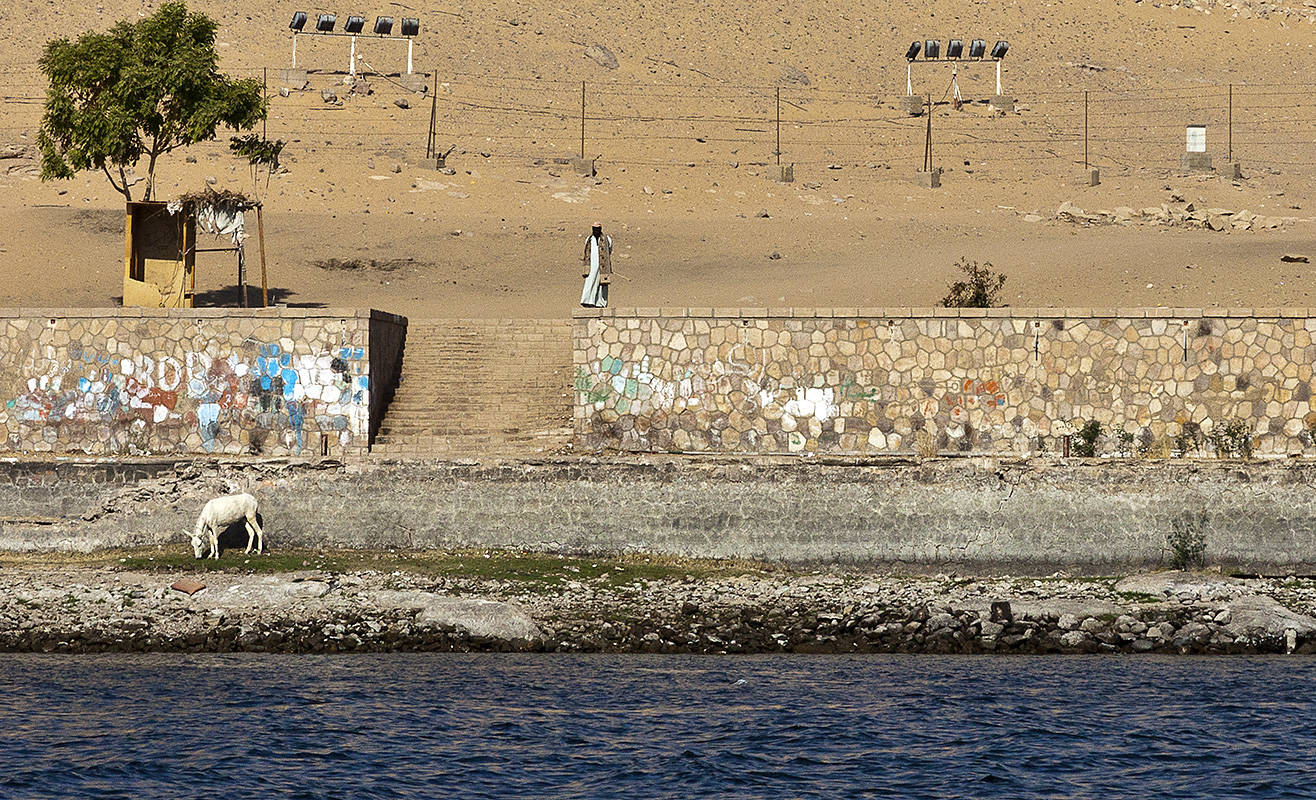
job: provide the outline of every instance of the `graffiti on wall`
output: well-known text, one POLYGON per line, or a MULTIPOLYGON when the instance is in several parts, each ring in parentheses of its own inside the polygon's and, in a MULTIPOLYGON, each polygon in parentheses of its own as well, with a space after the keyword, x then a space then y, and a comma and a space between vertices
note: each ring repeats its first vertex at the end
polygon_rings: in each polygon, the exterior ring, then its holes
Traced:
POLYGON ((835 377, 835 385, 827 385, 825 378, 807 374, 791 374, 788 380, 769 378, 763 365, 723 360, 698 361, 678 367, 668 365, 676 374, 666 379, 655 373, 647 356, 635 362, 608 356, 586 367, 577 367, 574 384, 579 403, 599 409, 610 408, 620 415, 645 415, 656 424, 671 414, 720 404, 751 417, 772 406, 780 410, 791 451, 801 450, 811 434, 832 436, 844 428, 846 419, 862 418, 868 444, 878 449, 898 446, 902 439, 877 430, 876 411, 888 419, 895 416, 918 420, 922 430, 936 431, 939 426, 953 437, 961 437, 969 426, 981 432, 1007 425, 997 412, 1007 404, 1007 388, 1001 378, 958 378, 945 386, 928 385, 926 396, 916 396, 908 390, 867 385, 853 373, 835 377), (856 413, 856 403, 863 403, 863 410, 856 413))
POLYGON ((319 354, 294 354, 277 342, 248 341, 246 347, 225 354, 215 348, 171 354, 118 354, 115 342, 108 342, 106 351, 96 351, 75 340, 64 347, 35 344, 16 366, 18 374, 28 376, 15 395, 5 401, 4 412, 15 422, 56 432, 64 425, 93 425, 127 432, 127 443, 147 450, 155 428, 197 433, 201 449, 210 453, 223 443, 231 443, 238 430, 248 430, 249 450, 260 453, 271 434, 282 436, 282 444, 297 453, 307 446, 305 433, 310 419, 316 430, 334 435, 343 447, 368 429, 369 379, 365 348, 344 346, 319 354))

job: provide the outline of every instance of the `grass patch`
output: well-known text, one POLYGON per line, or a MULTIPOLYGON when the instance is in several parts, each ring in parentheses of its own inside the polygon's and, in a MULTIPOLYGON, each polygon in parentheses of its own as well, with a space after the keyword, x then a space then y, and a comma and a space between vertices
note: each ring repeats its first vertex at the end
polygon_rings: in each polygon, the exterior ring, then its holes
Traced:
POLYGON ((410 258, 380 259, 348 259, 330 258, 328 259, 310 261, 312 265, 327 271, 370 271, 391 273, 401 269, 414 268, 429 268, 431 264, 410 258))
POLYGON ((1127 602, 1140 604, 1157 603, 1164 602, 1166 598, 1142 592, 1130 591, 1116 592, 1116 596, 1127 602))
POLYGON ((545 588, 561 586, 571 581, 599 583, 615 588, 639 581, 697 579, 782 572, 777 568, 746 561, 689 559, 636 555, 605 557, 564 556, 515 550, 470 550, 438 551, 282 550, 266 555, 244 554, 240 549, 224 553, 220 559, 195 559, 189 549, 180 547, 168 550, 149 548, 107 551, 94 554, 0 554, 0 567, 24 566, 37 568, 67 566, 99 567, 148 572, 275 574, 311 570, 338 573, 371 571, 378 572, 400 572, 422 576, 510 582, 545 588))

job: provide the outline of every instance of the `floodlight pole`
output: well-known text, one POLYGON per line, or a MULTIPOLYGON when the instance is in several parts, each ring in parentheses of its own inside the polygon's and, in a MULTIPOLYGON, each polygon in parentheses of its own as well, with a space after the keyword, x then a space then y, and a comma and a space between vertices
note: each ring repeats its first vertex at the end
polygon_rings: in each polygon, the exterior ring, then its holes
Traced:
POLYGON ((413 54, 414 38, 408 38, 408 62, 407 73, 408 75, 413 74, 413 54))
POLYGON ((294 30, 293 35, 292 66, 294 70, 297 65, 297 44, 298 32, 294 30))
POLYGON ((925 147, 925 151, 924 172, 930 173, 932 169, 932 118, 934 109, 930 92, 927 96, 928 108, 928 114, 925 147))
MULTIPOLYGON (((912 96, 912 60, 910 60, 907 65, 907 96, 912 96)), ((295 60, 295 54, 294 56, 294 62, 295 60)))
POLYGON ((1003 95, 1003 92, 1001 80, 1001 60, 997 59, 996 62, 996 95, 999 97, 1003 95))
POLYGON ((352 34, 351 41, 349 63, 349 77, 354 79, 356 75, 355 66, 356 36, 352 34))

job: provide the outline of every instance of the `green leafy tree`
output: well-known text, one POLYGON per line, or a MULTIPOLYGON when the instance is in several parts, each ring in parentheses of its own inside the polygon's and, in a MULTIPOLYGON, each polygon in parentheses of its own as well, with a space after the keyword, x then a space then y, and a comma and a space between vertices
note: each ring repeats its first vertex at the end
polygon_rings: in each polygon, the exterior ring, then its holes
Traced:
POLYGON ((284 140, 269 140, 255 133, 242 136, 230 137, 230 150, 236 155, 247 159, 251 169, 254 189, 258 186, 257 179, 260 168, 265 169, 267 187, 272 174, 279 169, 279 157, 285 145, 284 140))
POLYGON ((72 42, 64 38, 48 42, 39 63, 50 82, 38 139, 42 155, 42 180, 66 179, 85 169, 101 169, 117 191, 132 200, 127 170, 147 158, 145 200, 152 199, 156 162, 161 154, 214 137, 220 124, 236 130, 250 129, 265 116, 267 106, 261 83, 253 79, 232 79, 219 72, 215 41, 218 23, 201 13, 189 13, 184 3, 172 2, 162 6, 155 14, 132 23, 120 22, 107 33, 87 33, 72 42))

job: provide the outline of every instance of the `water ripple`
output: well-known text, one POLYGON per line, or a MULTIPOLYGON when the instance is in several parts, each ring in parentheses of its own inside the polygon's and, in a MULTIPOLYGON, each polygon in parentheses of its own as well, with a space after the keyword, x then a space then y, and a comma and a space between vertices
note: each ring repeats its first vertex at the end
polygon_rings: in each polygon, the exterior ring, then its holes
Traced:
POLYGON ((499 798, 528 795, 546 798, 788 797, 1047 798, 1311 797, 1316 662, 1302 658, 1086 658, 561 656, 484 654, 428 656, 0 656, 0 798, 161 798, 200 794, 236 798, 499 798))

